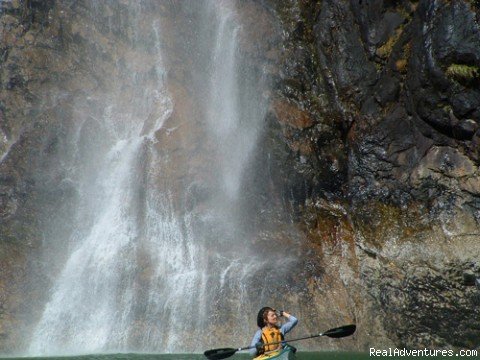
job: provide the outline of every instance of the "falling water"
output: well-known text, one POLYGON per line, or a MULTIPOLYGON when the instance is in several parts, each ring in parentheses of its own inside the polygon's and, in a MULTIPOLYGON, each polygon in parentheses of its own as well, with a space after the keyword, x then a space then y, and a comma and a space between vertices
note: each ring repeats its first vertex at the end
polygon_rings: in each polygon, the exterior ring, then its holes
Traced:
MULTIPOLYGON (((162 56, 157 52, 155 68, 158 79, 157 88, 139 92, 135 97, 125 99, 128 92, 127 84, 134 84, 136 91, 145 85, 136 73, 128 68, 136 65, 127 63, 128 76, 113 78, 115 91, 105 94, 99 117, 91 114, 88 120, 81 121, 76 142, 71 145, 80 152, 76 157, 75 170, 71 175, 77 184, 80 201, 78 208, 76 229, 71 238, 72 252, 57 280, 34 335, 30 348, 30 353, 61 353, 92 352, 110 348, 123 349, 128 338, 128 325, 132 320, 132 308, 135 302, 134 276, 142 232, 140 219, 142 203, 140 196, 142 189, 142 177, 149 181, 148 174, 142 174, 142 162, 148 162, 146 155, 152 151, 154 135, 171 112, 171 103, 162 80, 162 56), (147 123, 148 115, 154 107, 160 109, 158 115, 153 124, 147 123), (91 131, 88 127, 94 127, 100 136, 93 140, 86 138, 91 131)), ((77 113, 88 111, 83 103, 93 99, 77 99, 77 113)), ((171 231, 177 231, 173 224, 171 231)))
MULTIPOLYGON (((192 84, 202 83, 206 91, 193 94, 194 117, 175 120, 175 113, 184 100, 169 91, 167 58, 171 49, 164 44, 165 29, 160 16, 142 14, 142 6, 132 4, 126 31, 133 31, 133 43, 143 43, 147 37, 153 45, 154 75, 141 72, 144 60, 132 56, 128 63, 117 60, 105 82, 111 82, 110 90, 97 97, 78 97, 73 106, 78 117, 76 130, 72 132, 71 146, 74 153, 70 176, 78 194, 75 229, 69 238, 70 253, 55 283, 33 335, 29 350, 29 354, 91 353, 105 351, 199 351, 208 343, 216 343, 208 332, 225 323, 226 316, 237 323, 237 334, 247 340, 252 330, 251 323, 243 314, 248 309, 255 309, 270 296, 269 292, 256 292, 264 283, 283 277, 286 267, 271 275, 270 268, 264 260, 248 250, 248 225, 242 223, 242 181, 261 133, 267 104, 261 95, 266 82, 248 74, 238 48, 241 26, 233 1, 196 1, 183 4, 199 10, 193 22, 199 27, 190 50, 197 49, 198 55, 187 68, 192 74, 192 84), (169 138, 193 140, 186 135, 192 127, 206 136, 200 140, 205 179, 197 176, 191 163, 183 164, 177 159, 191 161, 192 154, 180 146, 174 155, 167 143, 169 138), (183 344, 185 333, 193 329, 201 333, 183 344), (171 169, 186 168, 185 176, 174 177, 171 169)), ((101 6, 91 3, 91 11, 102 11, 101 6)), ((292 260, 284 257, 283 265, 292 260)))
POLYGON ((243 169, 255 146, 260 129, 261 120, 265 110, 265 105, 258 100, 259 94, 259 89, 254 89, 254 84, 246 82, 241 83, 243 74, 239 71, 241 67, 241 62, 238 58, 238 40, 240 29, 239 25, 235 23, 235 13, 232 7, 223 6, 218 8, 221 14, 216 14, 218 18, 216 22, 217 27, 213 41, 213 50, 211 58, 212 70, 210 77, 210 96, 207 114, 207 121, 210 131, 218 144, 218 149, 222 154, 220 169, 223 189, 227 197, 238 198, 243 169))

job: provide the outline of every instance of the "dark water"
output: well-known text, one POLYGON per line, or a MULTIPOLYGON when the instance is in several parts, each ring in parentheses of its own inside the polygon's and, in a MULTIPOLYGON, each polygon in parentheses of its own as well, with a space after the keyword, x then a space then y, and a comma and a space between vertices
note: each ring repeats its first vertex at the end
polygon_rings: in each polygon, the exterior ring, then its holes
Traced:
MULTIPOLYGON (((90 355, 59 357, 37 357, 33 358, 19 357, 10 357, 0 358, 0 360, 60 360, 207 360, 202 354, 109 354, 107 355, 104 354, 100 355, 90 355)), ((312 360, 316 359, 327 360, 387 360, 395 360, 406 359, 427 360, 448 359, 455 358, 455 356, 449 357, 444 357, 440 356, 436 357, 431 356, 427 357, 382 357, 370 356, 366 353, 344 352, 297 352, 296 360, 312 360)), ((247 353, 239 353, 227 358, 233 360, 246 360, 251 358, 247 353)), ((465 359, 478 359, 478 357, 462 357, 465 359)))
MULTIPOLYGON (((65 356, 59 357, 12 357, 0 358, 0 360, 208 360, 203 354, 107 354, 109 355, 102 354, 100 355, 65 356)), ((295 359, 304 360, 322 359, 335 360, 364 359, 368 358, 368 354, 356 353, 322 352, 314 353, 315 352, 298 352, 295 359)), ((238 353, 233 356, 229 357, 230 360, 249 360, 253 358, 246 353, 238 353)))

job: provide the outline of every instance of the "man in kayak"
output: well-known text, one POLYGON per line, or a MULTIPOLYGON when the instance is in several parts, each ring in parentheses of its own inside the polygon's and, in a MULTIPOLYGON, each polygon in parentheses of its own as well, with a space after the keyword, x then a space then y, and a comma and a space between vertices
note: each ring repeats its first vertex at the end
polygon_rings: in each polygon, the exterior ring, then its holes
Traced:
POLYGON ((255 347, 250 350, 250 355, 255 356, 282 348, 285 344, 284 339, 284 335, 291 331, 298 322, 297 318, 284 311, 277 311, 270 307, 264 307, 259 312, 257 316, 257 324, 260 329, 255 333, 250 346, 255 347), (280 326, 278 326, 278 317, 282 316, 286 318, 287 322, 280 326), (265 345, 263 344, 279 343, 275 345, 265 345))

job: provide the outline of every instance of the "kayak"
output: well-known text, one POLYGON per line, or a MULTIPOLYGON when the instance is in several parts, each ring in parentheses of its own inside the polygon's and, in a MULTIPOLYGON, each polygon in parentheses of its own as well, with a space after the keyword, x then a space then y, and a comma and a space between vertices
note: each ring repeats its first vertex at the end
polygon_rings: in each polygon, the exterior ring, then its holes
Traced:
MULTIPOLYGON (((352 335, 356 329, 356 325, 352 324, 330 329, 323 333, 313 335, 290 340, 292 342, 316 337, 327 336, 333 338, 341 338, 352 335)), ((248 347, 238 348, 225 348, 208 350, 203 353, 208 360, 220 360, 225 359, 235 354, 238 351, 253 349, 253 345, 248 347)), ((287 345, 281 350, 275 351, 268 354, 264 354, 256 357, 252 360, 267 360, 271 359, 290 360, 295 359, 295 354, 296 350, 293 346, 287 345)), ((273 345, 271 342, 269 345, 273 345)))
POLYGON ((271 352, 267 354, 263 354, 256 357, 252 360, 268 360, 272 359, 279 360, 291 360, 295 359, 295 352, 294 348, 293 348, 288 345, 286 345, 282 350, 278 351, 271 352))

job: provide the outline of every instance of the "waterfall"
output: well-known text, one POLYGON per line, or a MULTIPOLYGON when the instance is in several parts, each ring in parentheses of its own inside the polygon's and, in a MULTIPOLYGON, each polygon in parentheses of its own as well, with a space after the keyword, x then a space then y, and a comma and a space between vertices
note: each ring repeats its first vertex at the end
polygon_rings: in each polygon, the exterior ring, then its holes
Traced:
MULTIPOLYGON (((112 91, 101 95, 97 112, 91 108, 92 96, 76 99, 75 113, 80 114, 79 125, 72 140, 72 147, 77 152, 70 176, 76 184, 79 197, 75 230, 70 239, 71 253, 56 281, 51 297, 35 330, 29 351, 32 354, 95 352, 112 349, 125 350, 129 334, 129 325, 134 319, 132 315, 136 300, 135 286, 138 258, 144 236, 142 227, 144 211, 152 219, 151 214, 144 208, 150 206, 151 198, 142 199, 143 188, 148 186, 150 181, 148 169, 156 164, 150 159, 153 153, 155 134, 172 111, 172 105, 164 84, 164 71, 157 38, 154 67, 157 80, 154 88, 146 86, 146 80, 134 70, 139 66, 133 61, 125 65, 125 70, 118 61, 113 68, 118 75, 108 79, 113 82, 112 91), (156 115, 152 120, 152 111, 156 115)), ((155 222, 164 222, 165 239, 176 236, 180 231, 171 219, 159 217, 155 222)), ((158 23, 153 23, 152 33, 158 34, 158 23)), ((132 6, 134 14, 140 10, 132 6)))
POLYGON ((251 84, 241 82, 242 73, 238 50, 238 40, 240 28, 236 22, 234 9, 225 5, 218 7, 216 35, 213 39, 213 49, 210 61, 212 65, 212 72, 210 76, 210 96, 207 112, 207 121, 210 131, 214 136, 215 141, 219 144, 218 149, 222 154, 221 161, 222 187, 227 197, 233 200, 238 197, 242 175, 242 171, 256 143, 261 123, 265 109, 265 105, 258 101, 258 90, 248 88, 251 84))
MULTIPOLYGON (((266 84, 263 80, 249 74, 238 50, 241 25, 233 1, 188 1, 184 5, 199 9, 194 22, 199 27, 190 47, 198 49, 200 55, 188 66, 188 59, 184 59, 193 84, 203 84, 204 92, 194 92, 192 118, 175 119, 185 100, 169 90, 169 73, 175 65, 165 65, 171 49, 165 45, 165 27, 155 14, 147 14, 132 0, 128 28, 135 43, 149 42, 154 44, 149 56, 154 59, 154 74, 139 71, 149 61, 132 55, 129 62, 118 60, 105 81, 111 83, 110 91, 94 96, 78 97, 73 106, 78 117, 71 141, 74 155, 70 175, 78 193, 75 230, 68 241, 70 252, 56 280, 30 343, 29 354, 63 354, 117 351, 199 351, 208 343, 218 341, 207 333, 224 324, 226 316, 237 323, 236 334, 249 341, 252 321, 242 314, 263 304, 276 289, 274 284, 287 273, 293 259, 273 251, 268 261, 248 250, 249 225, 242 222, 242 183, 261 133, 267 104, 261 93, 266 84), (189 144, 193 140, 187 136, 195 136, 201 150, 188 150, 169 138, 189 144), (203 176, 196 174, 192 159, 199 152, 203 176), (190 328, 201 332, 186 344, 181 342, 190 328), (188 135, 191 128, 197 128, 206 137, 188 135), (271 261, 279 260, 280 270, 272 271, 271 261)), ((91 11, 102 11, 101 6, 92 2, 91 11)))

